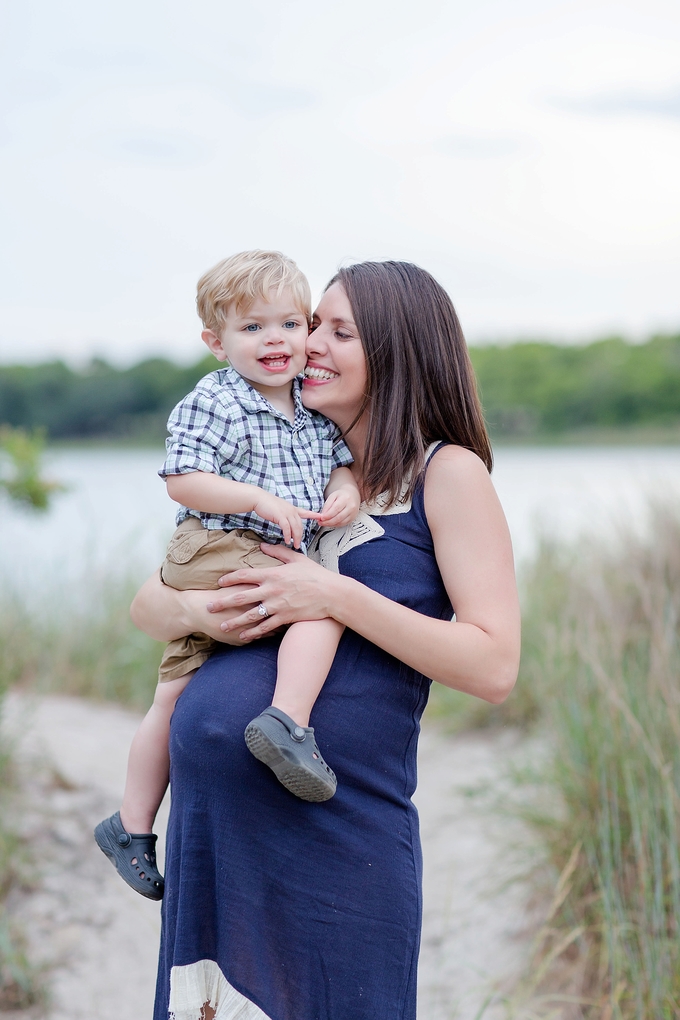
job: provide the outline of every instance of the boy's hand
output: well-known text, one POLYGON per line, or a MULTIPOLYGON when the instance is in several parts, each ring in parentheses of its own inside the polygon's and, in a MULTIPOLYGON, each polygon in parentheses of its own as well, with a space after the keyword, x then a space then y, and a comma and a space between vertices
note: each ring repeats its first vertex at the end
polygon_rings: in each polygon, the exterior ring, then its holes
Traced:
POLYGON ((329 495, 324 504, 321 513, 317 518, 323 527, 338 527, 350 524, 355 518, 360 508, 360 496, 355 486, 349 485, 340 487, 329 495))
POLYGON ((292 544, 295 549, 299 548, 302 538, 302 519, 312 519, 321 520, 321 514, 297 508, 283 499, 262 490, 253 507, 253 511, 263 518, 279 526, 282 530, 285 543, 292 544))

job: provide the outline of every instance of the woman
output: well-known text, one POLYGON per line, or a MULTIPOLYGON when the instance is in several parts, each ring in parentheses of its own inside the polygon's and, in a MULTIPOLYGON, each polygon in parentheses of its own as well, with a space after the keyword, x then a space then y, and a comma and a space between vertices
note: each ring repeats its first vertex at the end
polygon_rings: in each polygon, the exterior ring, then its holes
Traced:
POLYGON ((225 592, 214 594, 207 613, 205 592, 175 592, 152 580, 142 590, 132 611, 137 624, 162 641, 198 630, 247 644, 217 654, 197 673, 176 707, 171 734, 172 807, 167 842, 163 931, 155 1019, 182 1020, 414 1020, 421 906, 421 868, 417 815, 410 798, 416 786, 416 743, 431 679, 497 704, 514 686, 519 657, 519 616, 510 543, 505 521, 489 478, 491 457, 465 345, 450 299, 429 274, 406 262, 363 263, 339 271, 319 303, 309 341, 304 402, 340 424, 354 458, 353 472, 366 502, 365 511, 344 534, 330 533, 319 541, 320 559, 337 573, 279 546, 264 548, 285 563, 281 570, 241 571, 224 579, 225 592), (246 749, 242 735, 246 722, 269 703, 276 673, 277 629, 296 620, 334 617, 347 628, 311 721, 324 729, 324 753, 339 777, 334 800, 318 805, 296 801, 246 749))

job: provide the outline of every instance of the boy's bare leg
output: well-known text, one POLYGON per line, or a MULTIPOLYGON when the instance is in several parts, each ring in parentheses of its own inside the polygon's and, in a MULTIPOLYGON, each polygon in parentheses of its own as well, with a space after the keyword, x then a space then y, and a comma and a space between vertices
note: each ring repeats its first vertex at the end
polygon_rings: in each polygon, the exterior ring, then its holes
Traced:
POLYGON ((287 714, 300 726, 307 727, 311 711, 331 667, 344 626, 331 618, 314 621, 301 621, 290 626, 281 643, 279 651, 277 680, 272 705, 287 714))
POLYGON ((158 684, 153 703, 134 736, 129 753, 126 783, 120 814, 122 824, 128 833, 150 833, 159 807, 169 783, 169 739, 170 721, 178 698, 195 672, 194 670, 179 678, 158 684))

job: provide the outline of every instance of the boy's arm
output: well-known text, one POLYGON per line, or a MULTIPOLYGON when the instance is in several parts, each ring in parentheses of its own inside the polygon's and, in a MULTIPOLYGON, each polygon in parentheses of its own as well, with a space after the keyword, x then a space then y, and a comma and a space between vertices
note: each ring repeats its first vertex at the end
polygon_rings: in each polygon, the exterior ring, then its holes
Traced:
POLYGON ((351 472, 348 467, 337 467, 332 472, 324 493, 326 499, 319 520, 322 525, 328 527, 336 527, 346 525, 353 521, 359 510, 361 499, 358 487, 351 472))
POLYGON ((238 482, 210 473, 197 471, 166 476, 168 494, 173 500, 192 510, 224 515, 253 513, 277 525, 282 529, 285 542, 299 548, 302 537, 302 518, 320 519, 320 515, 296 507, 281 498, 253 485, 238 482))

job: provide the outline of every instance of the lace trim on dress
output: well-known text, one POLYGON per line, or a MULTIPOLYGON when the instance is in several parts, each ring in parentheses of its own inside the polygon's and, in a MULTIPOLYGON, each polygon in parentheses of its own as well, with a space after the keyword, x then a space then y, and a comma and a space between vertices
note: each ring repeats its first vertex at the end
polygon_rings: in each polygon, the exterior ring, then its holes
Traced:
MULTIPOLYGON (((338 572, 338 558, 350 550, 384 534, 386 530, 373 518, 406 513, 411 510, 412 501, 405 496, 411 479, 406 479, 402 485, 400 496, 392 506, 387 506, 388 498, 383 494, 370 503, 366 502, 361 504, 359 514, 351 524, 342 528, 322 529, 317 533, 308 550, 308 556, 328 569, 338 572)), ((425 454, 425 463, 427 464, 433 452, 440 443, 436 441, 428 447, 425 454)))
POLYGON ((326 568, 335 572, 339 572, 338 561, 340 556, 351 549, 385 533, 385 529, 361 509, 352 524, 340 528, 322 529, 315 537, 308 550, 308 556, 326 568))
POLYGON ((176 966, 172 968, 170 984, 169 1020, 271 1020, 258 1006, 239 992, 226 980, 219 967, 214 961, 206 959, 186 966, 176 966))

